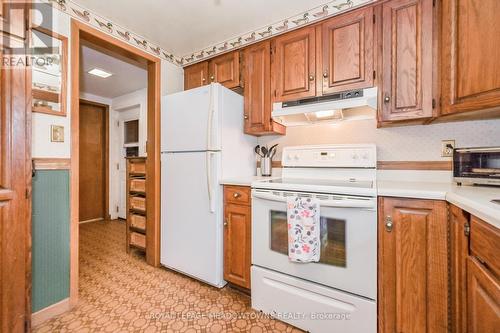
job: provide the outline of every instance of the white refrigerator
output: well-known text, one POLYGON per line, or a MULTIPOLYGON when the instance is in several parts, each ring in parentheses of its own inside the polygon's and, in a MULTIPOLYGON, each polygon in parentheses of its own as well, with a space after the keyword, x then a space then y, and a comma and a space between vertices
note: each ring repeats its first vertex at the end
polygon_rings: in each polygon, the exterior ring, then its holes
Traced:
POLYGON ((202 87, 164 96, 162 100, 161 133, 161 264, 167 267, 217 287, 223 287, 226 283, 223 279, 223 198, 221 179, 254 175, 256 171, 254 149, 256 138, 244 134, 243 97, 219 84, 211 84, 202 87))

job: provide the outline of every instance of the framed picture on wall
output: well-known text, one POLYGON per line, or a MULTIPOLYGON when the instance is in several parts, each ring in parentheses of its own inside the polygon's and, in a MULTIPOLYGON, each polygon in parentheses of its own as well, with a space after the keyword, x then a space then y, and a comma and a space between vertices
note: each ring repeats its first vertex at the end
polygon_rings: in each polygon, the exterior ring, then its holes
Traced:
POLYGON ((51 125, 51 142, 64 142, 64 126, 56 125, 51 125))

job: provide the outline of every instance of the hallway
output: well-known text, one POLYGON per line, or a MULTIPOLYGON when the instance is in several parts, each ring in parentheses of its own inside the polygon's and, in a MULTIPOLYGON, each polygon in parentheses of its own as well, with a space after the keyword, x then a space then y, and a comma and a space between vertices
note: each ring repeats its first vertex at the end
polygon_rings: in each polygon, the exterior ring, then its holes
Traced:
POLYGON ((80 298, 79 305, 71 311, 46 322, 34 329, 35 333, 50 332, 253 332, 301 332, 278 321, 262 317, 250 308, 250 298, 227 287, 220 291, 214 288, 171 271, 148 266, 140 254, 132 252, 130 256, 125 253, 125 223, 117 221, 87 223, 80 225, 80 298))

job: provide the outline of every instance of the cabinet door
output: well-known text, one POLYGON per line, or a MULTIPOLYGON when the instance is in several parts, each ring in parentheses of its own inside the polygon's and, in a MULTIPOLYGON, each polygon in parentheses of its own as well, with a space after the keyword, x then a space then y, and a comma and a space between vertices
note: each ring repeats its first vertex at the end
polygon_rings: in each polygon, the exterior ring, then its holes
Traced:
POLYGON ((323 54, 323 94, 327 94, 337 92, 355 89, 361 89, 373 86, 373 7, 369 7, 335 17, 332 18, 322 24, 323 54))
POLYGON ((226 87, 230 89, 238 87, 240 84, 240 70, 239 51, 235 51, 215 58, 209 61, 209 65, 210 81, 219 83, 226 87))
POLYGON ((500 61, 500 21, 497 16, 500 11, 500 1, 495 0, 472 1, 468 0, 451 0, 442 2, 442 68, 441 72, 442 78, 442 113, 447 114, 496 107, 500 106, 500 61))
POLYGON ((468 333, 497 333, 500 327, 500 283, 484 266, 480 264, 478 260, 473 257, 469 257, 467 266, 468 286, 468 313, 467 317, 468 327, 468 333))
POLYGON ((224 234, 224 279, 239 286, 249 289, 250 285, 251 248, 251 210, 249 206, 228 204, 225 207, 224 234))
POLYGON ((272 121, 271 116, 272 107, 271 96, 271 76, 270 71, 271 67, 270 60, 270 56, 271 48, 269 40, 245 48, 243 56, 244 60, 244 65, 243 74, 245 82, 244 93, 244 101, 245 133, 255 135, 274 134, 285 134, 285 127, 272 121))
POLYGON ((378 298, 379 306, 379 332, 393 333, 398 332, 416 332, 436 333, 448 331, 448 271, 447 216, 446 203, 442 201, 387 198, 379 198, 379 294, 378 298))
POLYGON ((184 90, 188 90, 190 89, 199 87, 208 84, 208 62, 206 61, 200 63, 189 66, 184 69, 184 90))
POLYGON ((468 230, 470 230, 469 214, 465 212, 461 209, 453 205, 449 205, 450 229, 450 255, 451 305, 451 331, 455 333, 467 333, 467 268, 467 260, 469 253, 469 243, 468 230))
POLYGON ((433 0, 393 0, 382 4, 382 23, 383 27, 382 42, 382 87, 380 94, 382 100, 381 121, 394 121, 433 117, 433 59, 433 0))
POLYGON ((283 101, 294 100, 307 97, 311 97, 316 95, 316 86, 315 82, 316 76, 316 59, 315 50, 316 46, 315 39, 315 27, 306 27, 278 37, 273 40, 273 52, 271 73, 272 81, 272 89, 274 93, 273 101, 283 101))

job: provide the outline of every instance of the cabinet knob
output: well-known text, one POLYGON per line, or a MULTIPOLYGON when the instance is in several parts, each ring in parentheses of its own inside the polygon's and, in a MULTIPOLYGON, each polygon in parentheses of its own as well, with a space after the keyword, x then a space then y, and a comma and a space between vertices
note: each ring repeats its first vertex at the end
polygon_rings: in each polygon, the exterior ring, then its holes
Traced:
POLYGON ((210 78, 211 81, 214 81, 215 79, 216 78, 212 75, 210 78))
POLYGON ((244 116, 245 121, 246 120, 250 119, 249 118, 249 117, 246 113, 244 116))
POLYGON ((207 80, 204 78, 202 78, 202 82, 205 82, 207 80))
POLYGON ((323 72, 323 78, 328 78, 328 72, 324 71, 326 72, 323 72))
POLYGON ((393 221, 391 216, 387 216, 385 220, 385 228, 387 232, 391 232, 393 228, 393 221))
POLYGON ((390 101, 390 96, 386 94, 384 98, 384 103, 389 103, 390 101))
POLYGON ((223 225, 226 227, 228 224, 228 219, 225 219, 223 225))
POLYGON ((242 195, 240 193, 236 192, 233 194, 234 199, 235 198, 238 198, 242 195))
POLYGON ((315 78, 313 74, 310 74, 309 76, 309 80, 312 81, 314 81, 314 77, 315 78))

